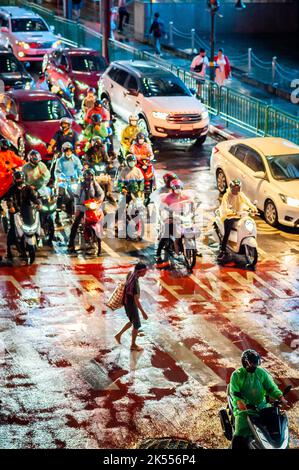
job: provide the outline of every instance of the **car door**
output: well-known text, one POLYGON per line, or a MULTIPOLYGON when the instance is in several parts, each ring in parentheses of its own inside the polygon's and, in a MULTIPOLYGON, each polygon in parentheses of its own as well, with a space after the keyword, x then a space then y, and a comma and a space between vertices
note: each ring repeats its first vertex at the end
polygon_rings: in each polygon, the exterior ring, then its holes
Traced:
POLYGON ((109 95, 111 96, 112 105, 115 112, 121 117, 125 120, 127 113, 126 115, 124 104, 124 93, 126 92, 126 88, 124 86, 127 80, 129 73, 123 69, 119 68, 116 73, 114 77, 114 81, 112 84, 112 88, 113 94, 109 95))
POLYGON ((126 121, 131 114, 136 114, 136 110, 139 104, 138 95, 139 85, 137 79, 134 75, 129 74, 124 87, 122 105, 123 110, 122 113, 126 121))
POLYGON ((243 180, 243 190, 245 193, 252 201, 257 200, 258 202, 258 206, 261 207, 261 203, 263 199, 263 193, 267 184, 267 180, 266 169, 262 157, 255 149, 249 148, 247 152, 244 161, 245 166, 246 164, 246 174, 243 180), (258 178, 254 177, 257 172, 265 172, 265 179, 258 178))
POLYGON ((226 167, 225 173, 229 180, 232 180, 237 178, 242 181, 242 175, 246 168, 244 164, 244 160, 247 152, 247 147, 241 144, 236 144, 231 146, 228 152, 230 158, 225 159, 226 167))

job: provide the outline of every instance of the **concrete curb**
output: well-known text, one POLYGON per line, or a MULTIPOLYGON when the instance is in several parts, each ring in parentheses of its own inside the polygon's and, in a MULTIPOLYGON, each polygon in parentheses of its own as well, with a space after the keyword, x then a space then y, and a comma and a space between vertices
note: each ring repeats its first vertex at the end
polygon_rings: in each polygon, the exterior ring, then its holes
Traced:
POLYGON ((209 134, 211 135, 215 134, 220 136, 221 137, 226 140, 230 140, 235 139, 245 138, 245 136, 234 131, 230 131, 223 129, 219 124, 218 126, 214 124, 211 123, 209 126, 209 134))

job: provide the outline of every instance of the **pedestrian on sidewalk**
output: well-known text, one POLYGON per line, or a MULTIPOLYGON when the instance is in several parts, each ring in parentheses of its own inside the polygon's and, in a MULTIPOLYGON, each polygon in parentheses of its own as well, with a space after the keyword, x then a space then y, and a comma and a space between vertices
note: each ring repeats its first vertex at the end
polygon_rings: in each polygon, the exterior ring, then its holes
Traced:
POLYGON ((190 68, 191 72, 192 72, 196 73, 197 83, 197 98, 201 98, 201 86, 204 82, 205 81, 206 69, 209 65, 209 61, 207 57, 206 56, 206 52, 204 48, 201 48, 198 55, 193 58, 190 68))
POLYGON ((229 61, 222 48, 221 47, 218 51, 218 55, 214 57, 214 61, 216 62, 215 81, 219 86, 220 86, 224 85, 225 81, 230 77, 231 73, 231 69, 229 61))
POLYGON ((116 7, 112 7, 110 11, 110 38, 113 40, 115 40, 115 31, 117 30, 118 14, 118 10, 116 7))
POLYGON ((124 333, 133 326, 132 333, 131 347, 131 351, 141 351, 144 349, 136 344, 136 340, 141 324, 139 314, 139 310, 146 321, 148 318, 148 316, 144 310, 140 302, 140 293, 139 278, 144 277, 147 271, 147 265, 139 261, 135 266, 134 270, 127 275, 126 283, 124 293, 124 304, 125 310, 129 320, 119 332, 115 336, 116 341, 121 345, 121 337, 123 333, 124 333))
POLYGON ((166 34, 165 33, 164 26, 163 22, 159 19, 160 15, 157 11, 154 15, 154 19, 151 25, 149 33, 153 35, 154 42, 155 52, 157 55, 161 56, 161 37, 166 34))
POLYGON ((81 9, 82 9, 83 1, 84 0, 72 0, 72 4, 74 12, 74 21, 80 21, 81 9))
POLYGON ((127 5, 126 0, 119 0, 118 5, 118 17, 119 21, 118 26, 118 32, 123 32, 123 24, 126 24, 126 26, 129 22, 129 18, 130 16, 128 11, 127 10, 127 5), (125 23, 123 23, 124 21, 125 19, 125 23))

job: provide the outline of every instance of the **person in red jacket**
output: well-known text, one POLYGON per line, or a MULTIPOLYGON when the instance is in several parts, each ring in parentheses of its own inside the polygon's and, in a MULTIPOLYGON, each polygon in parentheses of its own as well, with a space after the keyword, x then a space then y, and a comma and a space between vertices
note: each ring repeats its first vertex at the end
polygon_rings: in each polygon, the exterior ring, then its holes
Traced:
POLYGON ((26 162, 21 158, 14 153, 10 148, 10 143, 5 139, 1 139, 0 142, 0 198, 2 198, 9 189, 13 182, 13 174, 15 169, 23 167, 26 162))
POLYGON ((100 100, 96 100, 93 107, 86 113, 84 121, 88 124, 91 124, 92 121, 91 118, 93 114, 99 114, 102 116, 102 120, 105 121, 110 121, 110 115, 109 111, 105 108, 103 106, 101 101, 100 100))

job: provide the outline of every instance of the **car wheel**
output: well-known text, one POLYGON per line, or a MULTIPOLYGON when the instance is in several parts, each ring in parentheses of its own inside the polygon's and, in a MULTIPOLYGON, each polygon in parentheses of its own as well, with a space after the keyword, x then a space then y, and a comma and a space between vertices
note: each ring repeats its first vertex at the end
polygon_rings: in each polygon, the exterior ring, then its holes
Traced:
POLYGON ((138 121, 138 128, 141 130, 139 131, 143 133, 147 136, 149 136, 150 132, 149 131, 148 125, 145 119, 144 118, 140 118, 138 121))
POLYGON ((206 136, 202 136, 198 138, 197 138, 194 144, 196 146, 201 146, 206 140, 207 136, 205 135, 206 136))
POLYGON ((102 98, 102 103, 105 108, 109 111, 110 115, 114 114, 113 113, 113 111, 110 100, 109 99, 106 94, 102 98))
POLYGON ((265 202, 264 211, 264 216, 267 223, 272 226, 276 226, 278 222, 278 215, 276 207, 272 200, 268 200, 265 202))
POLYGON ((218 169, 216 175, 216 180, 217 188, 220 193, 220 194, 224 194, 226 192, 227 186, 227 182, 226 177, 222 170, 220 169, 218 169))
POLYGON ((23 137, 19 138, 18 143, 18 153, 21 158, 25 159, 25 142, 23 138, 21 138, 23 137))

